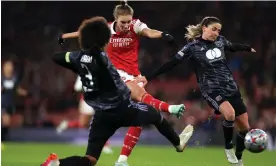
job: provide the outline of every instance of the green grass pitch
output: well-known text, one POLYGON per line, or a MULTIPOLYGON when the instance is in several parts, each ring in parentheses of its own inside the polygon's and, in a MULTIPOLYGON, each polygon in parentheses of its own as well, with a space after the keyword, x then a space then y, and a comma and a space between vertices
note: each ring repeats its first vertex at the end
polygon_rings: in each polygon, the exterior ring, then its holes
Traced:
MULTIPOLYGON (((223 147, 216 148, 206 147, 187 147, 183 153, 176 153, 173 147, 165 146, 144 146, 138 145, 133 152, 129 160, 130 166, 225 166, 229 165, 226 160, 224 153, 223 147)), ((60 158, 73 155, 84 155, 86 148, 85 146, 80 146, 67 144, 25 143, 4 143, 4 150, 1 151, 1 166, 39 166, 45 160, 49 153, 53 152, 57 153, 60 158)), ((275 163, 276 152, 270 152, 266 151, 262 153, 258 154, 253 154, 247 151, 246 151, 244 155, 244 162, 245 166, 273 166, 275 163)), ((118 156, 120 151, 120 147, 114 147, 114 154, 110 155, 102 154, 99 162, 97 166, 113 166, 118 156)))

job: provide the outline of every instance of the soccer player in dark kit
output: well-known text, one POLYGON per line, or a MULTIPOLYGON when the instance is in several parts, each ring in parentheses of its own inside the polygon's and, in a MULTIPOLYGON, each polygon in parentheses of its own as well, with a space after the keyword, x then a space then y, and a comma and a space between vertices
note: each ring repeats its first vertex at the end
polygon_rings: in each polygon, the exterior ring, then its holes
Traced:
POLYGON ((215 111, 215 113, 223 115, 225 119, 222 124, 223 128, 225 144, 225 151, 227 159, 231 164, 243 166, 242 157, 243 150, 245 149, 244 144, 244 138, 249 128, 248 116, 247 111, 237 85, 227 64, 225 52, 230 51, 234 52, 238 51, 257 52, 248 45, 232 43, 227 40, 222 36, 219 35, 222 27, 219 19, 215 17, 205 17, 198 25, 189 25, 187 28, 187 32, 185 36, 190 42, 181 49, 172 59, 172 60, 164 64, 159 68, 145 76, 149 81, 154 77, 171 69, 182 62, 181 61, 185 59, 190 60, 194 67, 200 89, 203 97, 215 111), (236 153, 234 151, 232 142, 234 122, 236 122, 236 126, 238 130, 237 136, 236 153))
MULTIPOLYGON (((58 159, 56 154, 50 154, 48 158, 41 166, 81 166, 96 165, 101 153, 102 149, 106 142, 115 132, 119 127, 140 126, 150 124, 154 124, 160 133, 166 137, 173 145, 176 149, 177 152, 182 152, 186 145, 187 140, 191 137, 193 130, 192 126, 186 127, 179 136, 175 133, 173 129, 157 110, 152 107, 142 103, 137 103, 130 100, 130 91, 121 78, 119 74, 108 58, 107 54, 103 50, 104 47, 109 41, 111 33, 106 20, 102 17, 93 17, 93 18, 83 21, 79 29, 79 43, 82 51, 78 52, 56 53, 53 59, 56 63, 73 71, 78 74, 81 78, 84 94, 84 99, 87 104, 93 107, 95 114, 90 127, 87 150, 85 156, 71 156, 66 158, 58 159)), ((134 90, 131 93, 136 93, 134 90)))
POLYGON ((16 109, 15 106, 15 99, 16 95, 25 96, 27 96, 28 92, 20 86, 20 83, 22 79, 23 75, 23 66, 19 65, 19 69, 15 70, 14 62, 10 60, 8 60, 3 63, 2 67, 1 84, 1 120, 2 118, 1 126, 2 124, 1 131, 2 135, 1 140, 5 142, 8 138, 8 130, 10 126, 10 116, 14 114, 16 109))

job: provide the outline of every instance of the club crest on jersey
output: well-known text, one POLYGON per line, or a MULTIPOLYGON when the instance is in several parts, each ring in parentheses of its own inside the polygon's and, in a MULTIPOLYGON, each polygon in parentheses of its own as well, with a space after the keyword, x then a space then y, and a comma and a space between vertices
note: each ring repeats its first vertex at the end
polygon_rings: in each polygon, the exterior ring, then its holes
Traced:
POLYGON ((216 41, 215 44, 217 47, 222 47, 223 43, 220 41, 216 41))
POLYGON ((84 55, 82 56, 80 61, 85 63, 89 63, 92 62, 92 56, 84 55))
POLYGON ((209 49, 206 53, 206 57, 211 60, 213 60, 213 59, 221 57, 221 53, 222 54, 220 50, 217 48, 213 48, 215 49, 209 49))
POLYGON ((215 98, 216 100, 217 101, 221 101, 222 99, 223 98, 219 95, 215 98))

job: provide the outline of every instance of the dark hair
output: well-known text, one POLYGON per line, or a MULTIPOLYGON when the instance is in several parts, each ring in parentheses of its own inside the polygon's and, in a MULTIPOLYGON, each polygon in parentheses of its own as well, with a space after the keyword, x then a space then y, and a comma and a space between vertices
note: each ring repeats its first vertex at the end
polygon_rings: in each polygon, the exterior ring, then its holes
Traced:
POLYGON ((132 15, 133 17, 134 11, 131 6, 128 5, 126 0, 122 0, 120 4, 120 5, 115 6, 113 14, 114 18, 116 19, 119 17, 117 16, 124 15, 132 15))
POLYGON ((84 51, 89 50, 95 47, 103 48, 109 41, 111 34, 110 29, 106 20, 104 17, 97 16, 83 21, 79 28, 79 44, 82 50, 84 51))
POLYGON ((217 17, 209 16, 211 17, 207 17, 203 18, 203 19, 199 24, 195 25, 188 25, 186 28, 188 32, 185 34, 185 38, 188 40, 194 40, 196 38, 201 36, 202 34, 202 26, 206 26, 206 27, 211 24, 216 23, 220 23, 220 21, 217 17))

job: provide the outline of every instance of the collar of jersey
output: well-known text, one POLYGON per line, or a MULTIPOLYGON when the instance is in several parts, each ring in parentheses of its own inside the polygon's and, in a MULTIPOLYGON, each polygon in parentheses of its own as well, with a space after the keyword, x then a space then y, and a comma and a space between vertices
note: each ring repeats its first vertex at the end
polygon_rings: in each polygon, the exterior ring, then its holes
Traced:
POLYGON ((207 42, 205 43, 210 43, 210 44, 215 42, 216 40, 215 41, 211 41, 203 39, 201 35, 198 39, 200 41, 207 42))

